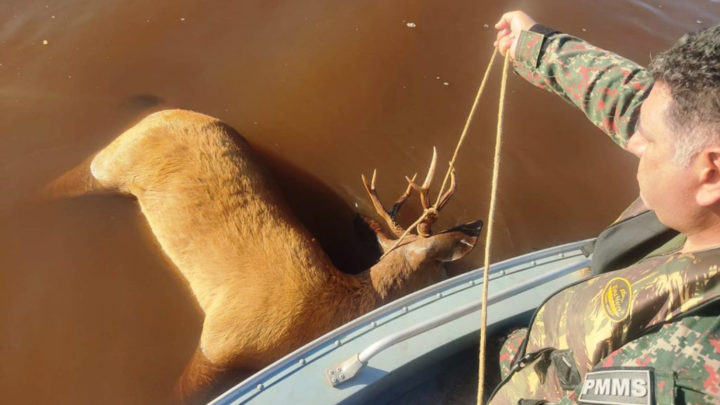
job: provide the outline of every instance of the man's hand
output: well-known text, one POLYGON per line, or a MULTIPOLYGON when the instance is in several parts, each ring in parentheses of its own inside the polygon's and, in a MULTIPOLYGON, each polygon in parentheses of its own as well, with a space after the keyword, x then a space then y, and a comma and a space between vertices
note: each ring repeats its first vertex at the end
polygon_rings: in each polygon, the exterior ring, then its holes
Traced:
POLYGON ((510 50, 510 59, 514 60, 518 38, 523 30, 528 30, 536 23, 532 18, 522 11, 512 11, 504 14, 499 21, 495 24, 495 28, 498 30, 496 40, 494 44, 503 56, 510 50))

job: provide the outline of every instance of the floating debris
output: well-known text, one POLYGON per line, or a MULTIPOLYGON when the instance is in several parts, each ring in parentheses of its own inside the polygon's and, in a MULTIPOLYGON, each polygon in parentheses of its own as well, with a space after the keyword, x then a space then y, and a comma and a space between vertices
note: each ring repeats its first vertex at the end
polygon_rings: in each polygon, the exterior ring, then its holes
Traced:
POLYGON ((440 76, 436 76, 436 80, 439 80, 440 78, 440 76))
POLYGON ((580 29, 584 32, 587 32, 587 29, 585 28, 580 29))
POLYGON ((156 95, 149 93, 139 93, 131 95, 126 99, 122 102, 128 106, 142 108, 150 108, 161 104, 164 100, 156 95))
POLYGON ((406 26, 410 28, 415 28, 417 26, 416 23, 412 22, 408 22, 407 21, 406 26))
POLYGON ((450 83, 446 81, 444 82, 443 83, 444 86, 449 86, 450 84, 450 83))
POLYGON ((49 44, 48 40, 43 40, 42 43, 43 45, 47 45, 49 44))
POLYGON ((55 19, 56 17, 57 16, 53 15, 52 14, 51 19, 55 19))
POLYGON ((186 19, 183 17, 181 17, 180 20, 182 22, 184 22, 186 19))
POLYGON ((696 20, 697 25, 698 24, 702 24, 702 21, 700 20, 696 20))
POLYGON ((489 29, 489 25, 486 23, 487 24, 483 24, 483 27, 487 29, 488 27, 489 29))

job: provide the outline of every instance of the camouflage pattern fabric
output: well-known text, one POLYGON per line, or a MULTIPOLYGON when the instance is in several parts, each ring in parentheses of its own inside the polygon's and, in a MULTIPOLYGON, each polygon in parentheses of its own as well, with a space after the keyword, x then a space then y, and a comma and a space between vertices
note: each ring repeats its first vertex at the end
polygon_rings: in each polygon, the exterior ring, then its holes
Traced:
POLYGON ((572 348, 579 368, 586 371, 625 342, 639 337, 642 332, 672 319, 712 297, 720 297, 720 276, 717 264, 720 260, 720 248, 692 254, 675 254, 649 258, 625 269, 604 274, 566 289, 548 301, 537 311, 532 328, 528 334, 527 353, 547 347, 560 348, 572 348))
POLYGON ((518 74, 536 86, 551 91, 583 111, 591 122, 611 137, 614 142, 624 147, 634 131, 640 105, 651 89, 653 81, 652 77, 647 70, 632 61, 596 47, 570 35, 558 33, 547 38, 538 33, 525 31, 519 37, 513 67, 518 74), (546 47, 544 53, 539 52, 544 42, 546 47))
POLYGON ((720 316, 689 316, 664 326, 656 332, 641 337, 613 352, 600 362, 596 370, 611 367, 632 367, 653 366, 655 371, 656 398, 661 405, 661 398, 667 398, 667 404, 684 402, 690 404, 720 404, 720 316), (682 401, 673 401, 676 392, 682 395, 682 401))
MULTIPOLYGON (((602 370, 612 367, 641 367, 650 366, 654 368, 655 388, 655 400, 657 405, 690 404, 720 404, 720 316, 688 316, 678 321, 664 325, 660 330, 637 339, 608 355, 593 371, 602 370)), ((564 405, 577 403, 581 386, 571 392, 556 403, 564 405)))
MULTIPOLYGON (((685 316, 689 311, 720 299, 720 248, 690 254, 673 253, 651 256, 630 267, 601 275, 562 290, 545 303, 537 312, 519 356, 513 354, 520 331, 503 346, 499 357, 504 380, 492 398, 494 404, 518 403, 519 399, 542 400, 565 404, 576 402, 583 383, 559 373, 555 363, 559 357, 572 364, 582 380, 588 372, 616 366, 634 367, 651 366, 655 368, 655 399, 657 403, 720 403, 720 338, 718 306, 714 304, 709 315, 685 316), (513 363, 512 369, 502 366, 508 358, 522 359, 528 353, 531 357, 513 363)), ((519 39, 514 66, 517 73, 535 85, 553 92, 582 110, 590 120, 621 146, 625 146, 634 129, 640 106, 652 87, 652 79, 646 70, 631 61, 595 47, 570 35, 557 33, 546 39, 542 34, 525 31, 519 39)))
MULTIPOLYGON (((515 403, 519 398, 557 401, 572 397, 579 381, 572 387, 563 386, 553 359, 554 353, 565 352, 569 354, 568 360, 581 378, 596 366, 605 367, 618 365, 651 366, 659 368, 663 361, 674 361, 669 366, 674 368, 661 368, 671 374, 664 380, 658 377, 656 388, 659 404, 664 385, 675 387, 672 393, 696 390, 720 403, 720 377, 704 366, 720 364, 720 342, 717 313, 700 317, 682 318, 689 311, 720 299, 720 248, 692 254, 672 254, 648 258, 628 268, 604 274, 569 287, 555 294, 537 312, 527 334, 524 348, 519 357, 536 352, 542 355, 517 368, 492 399, 494 403, 515 403), (656 357, 665 355, 661 348, 682 359, 665 359, 656 357), (677 331, 690 333, 693 329, 698 336, 680 338, 677 331), (622 353, 617 362, 611 362, 613 353, 622 353), (707 382, 690 384, 691 380, 707 382)), ((692 396, 690 392, 682 395, 692 396)))
POLYGON ((526 336, 527 328, 520 328, 514 330, 508 335, 499 352, 499 366, 502 379, 506 378, 509 374, 513 361, 519 350, 526 336))

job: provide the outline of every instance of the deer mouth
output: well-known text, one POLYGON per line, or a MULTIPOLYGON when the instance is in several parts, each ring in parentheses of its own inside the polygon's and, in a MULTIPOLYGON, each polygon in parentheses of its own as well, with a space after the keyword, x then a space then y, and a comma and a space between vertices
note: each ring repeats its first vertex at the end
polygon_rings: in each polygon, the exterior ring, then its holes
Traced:
POLYGON ((454 227, 447 230, 442 233, 451 232, 459 232, 463 233, 468 236, 473 237, 478 237, 483 227, 483 223, 480 219, 475 221, 471 222, 454 227))

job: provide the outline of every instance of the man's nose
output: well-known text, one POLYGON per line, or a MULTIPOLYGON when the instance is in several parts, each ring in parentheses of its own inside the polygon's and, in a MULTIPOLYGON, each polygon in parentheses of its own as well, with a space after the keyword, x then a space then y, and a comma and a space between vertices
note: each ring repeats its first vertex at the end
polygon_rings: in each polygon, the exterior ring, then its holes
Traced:
POLYGON ((646 147, 646 142, 644 137, 639 133, 635 132, 629 139, 625 149, 632 153, 638 157, 641 157, 646 147))

